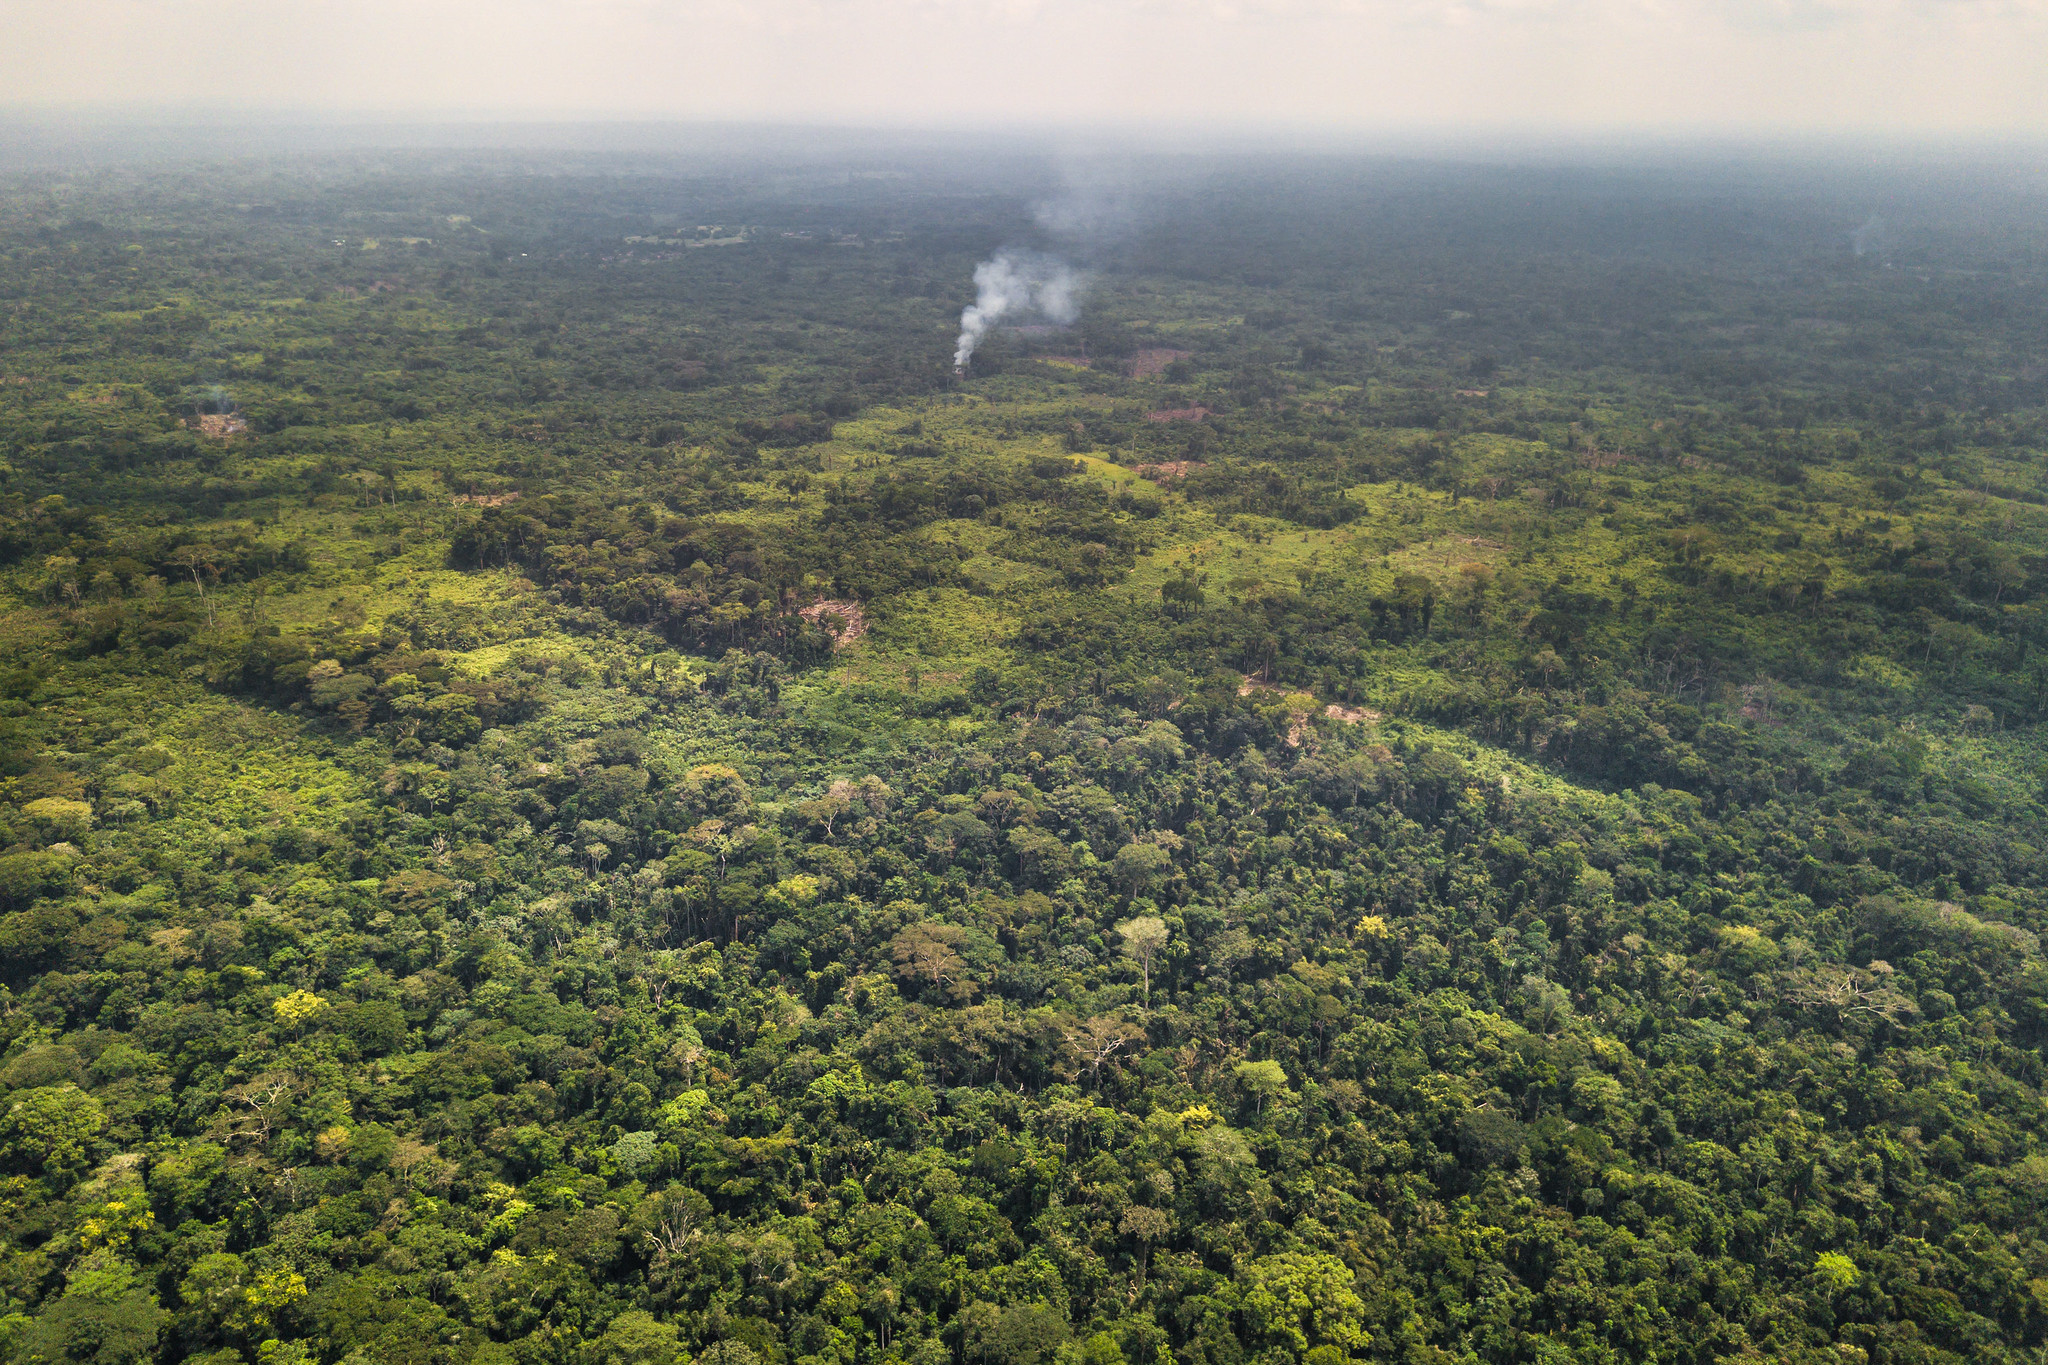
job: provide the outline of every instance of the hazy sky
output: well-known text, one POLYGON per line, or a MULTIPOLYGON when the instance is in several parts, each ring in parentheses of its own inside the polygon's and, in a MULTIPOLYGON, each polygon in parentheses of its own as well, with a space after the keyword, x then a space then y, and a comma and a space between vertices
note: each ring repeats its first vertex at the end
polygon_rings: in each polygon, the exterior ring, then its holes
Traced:
POLYGON ((2048 0, 904 0, 0 0, 0 103, 123 113, 145 108, 335 111, 371 115, 602 116, 878 123, 970 128, 1007 124, 1173 124, 1381 130, 1944 133, 2048 134, 2048 0))

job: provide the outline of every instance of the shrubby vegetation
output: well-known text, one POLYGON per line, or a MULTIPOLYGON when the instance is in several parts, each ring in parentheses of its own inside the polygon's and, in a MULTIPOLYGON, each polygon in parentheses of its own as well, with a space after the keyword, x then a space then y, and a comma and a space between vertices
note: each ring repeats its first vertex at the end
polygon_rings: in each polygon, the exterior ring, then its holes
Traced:
POLYGON ((1104 256, 1080 334, 998 336, 956 381, 947 331, 977 253, 1028 233, 1027 194, 922 167, 894 186, 593 167, 547 176, 399 167, 11 180, 0 203, 0 436, 6 448, 0 792, 0 1348, 10 1360, 835 1365, 1342 1365, 1345 1361, 2023 1361, 2048 1344, 2044 791, 2048 562, 2038 245, 1993 212, 1880 259, 1850 257, 1830 204, 1761 199, 1720 210, 1631 181, 1649 236, 1620 236, 1595 199, 1367 167, 1397 203, 1222 174, 1104 256))

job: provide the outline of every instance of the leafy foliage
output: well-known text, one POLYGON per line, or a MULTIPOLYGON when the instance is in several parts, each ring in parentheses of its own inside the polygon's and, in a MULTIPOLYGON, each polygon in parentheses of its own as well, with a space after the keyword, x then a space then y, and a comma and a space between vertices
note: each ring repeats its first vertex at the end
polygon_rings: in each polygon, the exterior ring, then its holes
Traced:
POLYGON ((1081 335, 1000 334, 955 378, 946 329, 978 253, 1027 232, 1029 188, 921 163, 882 190, 674 166, 527 175, 397 160, 221 170, 201 193, 167 170, 7 182, 0 219, 0 580, 9 608, 0 664, 0 1349, 13 1361, 675 1365, 1342 1365, 1343 1361, 2029 1361, 2048 1343, 2044 790, 2048 557, 2037 223, 1998 201, 1889 261, 1849 259, 1821 192, 1717 207, 1621 176, 1627 235, 1585 193, 1379 167, 1291 179, 1228 169, 1104 255, 1081 335))

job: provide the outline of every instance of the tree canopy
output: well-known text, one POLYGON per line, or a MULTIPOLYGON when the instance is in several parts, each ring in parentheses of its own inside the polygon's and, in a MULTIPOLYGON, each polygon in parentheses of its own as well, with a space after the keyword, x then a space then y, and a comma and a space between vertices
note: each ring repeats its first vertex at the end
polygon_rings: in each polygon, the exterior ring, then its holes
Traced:
POLYGON ((870 168, 395 155, 0 178, 0 1360, 108 1365, 1344 1365, 1348 1362, 2015 1362, 2048 1347, 2048 1017, 2047 472, 2039 213, 1990 191, 1869 258, 1848 251, 1851 185, 1700 192, 1644 170, 1598 180, 1378 164, 1196 167, 1153 184, 1129 234, 1099 249, 1078 325, 994 331, 959 376, 951 336, 977 259, 1032 234, 1037 170, 919 154, 870 168))

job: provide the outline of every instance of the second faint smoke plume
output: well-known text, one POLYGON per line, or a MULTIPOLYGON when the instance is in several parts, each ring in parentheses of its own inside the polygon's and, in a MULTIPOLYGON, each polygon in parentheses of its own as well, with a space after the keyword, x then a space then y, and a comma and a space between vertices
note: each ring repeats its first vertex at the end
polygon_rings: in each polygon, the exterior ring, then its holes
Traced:
POLYGON ((976 267, 974 275, 978 298, 964 310, 953 364, 963 371, 988 330, 1009 314, 1032 313, 1058 325, 1069 325, 1078 318, 1082 277, 1063 261, 1039 253, 1005 249, 976 267))

